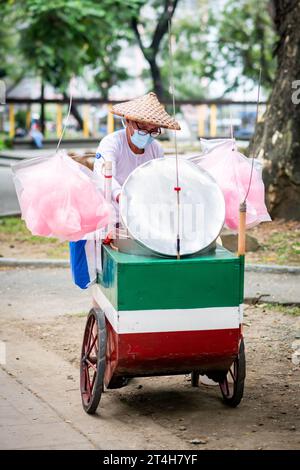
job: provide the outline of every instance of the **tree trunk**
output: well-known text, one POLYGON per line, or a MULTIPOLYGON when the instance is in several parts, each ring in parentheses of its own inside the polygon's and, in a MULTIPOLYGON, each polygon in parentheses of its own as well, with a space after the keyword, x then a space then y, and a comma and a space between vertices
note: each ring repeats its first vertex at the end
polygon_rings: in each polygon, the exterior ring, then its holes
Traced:
POLYGON ((250 146, 250 153, 264 162, 264 177, 267 193, 267 203, 272 217, 300 220, 300 80, 300 0, 273 0, 272 5, 274 23, 279 36, 279 40, 275 51, 278 62, 278 68, 272 92, 268 101, 267 108, 262 120, 257 126, 256 131, 250 146))
POLYGON ((151 60, 148 60, 150 67, 153 84, 153 88, 159 99, 161 99, 165 97, 166 93, 163 86, 160 69, 157 64, 155 58, 151 60))
POLYGON ((44 102, 45 92, 45 87, 43 79, 42 78, 41 85, 41 93, 40 97, 41 101, 40 117, 40 121, 41 131, 44 136, 45 134, 45 106, 44 102))
POLYGON ((161 42, 164 36, 168 31, 168 22, 171 21, 176 9, 179 0, 164 0, 163 3, 164 8, 162 13, 158 20, 151 43, 149 47, 145 47, 143 44, 138 27, 138 18, 133 16, 131 23, 132 28, 136 36, 138 44, 145 58, 149 64, 153 83, 153 89, 160 99, 164 97, 168 97, 169 93, 164 88, 159 66, 157 64, 157 59, 161 42))

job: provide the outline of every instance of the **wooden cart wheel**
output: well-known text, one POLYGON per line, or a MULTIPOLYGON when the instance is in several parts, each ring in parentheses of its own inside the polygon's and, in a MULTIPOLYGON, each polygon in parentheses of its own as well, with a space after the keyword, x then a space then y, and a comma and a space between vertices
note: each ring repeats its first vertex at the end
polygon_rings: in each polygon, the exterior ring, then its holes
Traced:
POLYGON ((243 396, 245 376, 246 374, 246 366, 244 344, 243 338, 240 343, 239 353, 237 357, 231 366, 225 378, 219 383, 223 398, 224 403, 230 407, 234 407, 238 406, 243 396))
POLYGON ((101 309, 94 308, 90 310, 86 323, 82 347, 80 367, 80 386, 83 408, 89 414, 93 414, 95 413, 99 403, 103 389, 103 384, 105 368, 106 344, 107 338, 105 316, 101 309))

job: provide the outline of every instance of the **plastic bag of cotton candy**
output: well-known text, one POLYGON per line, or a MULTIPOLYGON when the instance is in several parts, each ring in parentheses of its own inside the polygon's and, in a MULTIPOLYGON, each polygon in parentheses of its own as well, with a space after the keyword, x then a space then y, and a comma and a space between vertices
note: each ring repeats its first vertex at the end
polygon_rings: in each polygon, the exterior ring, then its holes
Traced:
POLYGON ((94 181, 92 171, 70 158, 65 151, 60 151, 55 154, 47 157, 37 157, 20 163, 12 167, 14 181, 22 215, 27 227, 33 235, 57 238, 63 240, 76 241, 81 239, 87 234, 104 227, 110 222, 112 214, 111 207, 107 202, 94 181))
POLYGON ((238 151, 235 141, 231 139, 216 139, 212 141, 201 139, 201 143, 203 151, 202 155, 189 159, 210 173, 218 183, 224 195, 226 212, 225 219, 225 226, 233 232, 237 232, 239 220, 239 207, 247 195, 246 227, 250 228, 262 222, 271 220, 265 204, 265 190, 262 175, 262 165, 255 159, 252 172, 252 160, 246 157, 238 151), (249 192, 248 191, 250 179, 251 181, 249 192))

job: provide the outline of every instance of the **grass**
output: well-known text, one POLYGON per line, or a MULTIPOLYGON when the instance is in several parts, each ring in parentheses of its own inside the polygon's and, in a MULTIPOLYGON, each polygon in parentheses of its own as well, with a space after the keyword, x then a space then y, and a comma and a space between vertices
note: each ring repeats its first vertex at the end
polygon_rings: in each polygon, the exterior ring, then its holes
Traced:
POLYGON ((87 317, 88 313, 88 309, 87 311, 75 313, 70 314, 66 314, 66 316, 68 316, 80 318, 87 317))
POLYGON ((0 234, 10 235, 16 240, 29 242, 33 244, 47 243, 56 242, 57 240, 53 238, 49 238, 36 236, 32 235, 30 231, 27 228, 24 221, 18 217, 4 217, 0 219, 0 234))
POLYGON ((11 148, 12 146, 12 142, 10 138, 9 138, 7 134, 0 132, 0 150, 6 149, 7 148, 11 148))
POLYGON ((51 258, 68 258, 69 255, 68 242, 62 242, 58 239, 45 237, 35 236, 28 230, 24 221, 20 217, 0 217, 0 239, 2 251, 8 251, 12 248, 17 247, 22 249, 26 257, 32 257, 30 251, 32 248, 32 255, 37 253, 41 256, 51 258))
POLYGON ((273 303, 268 303, 264 304, 265 309, 274 312, 278 312, 292 316, 296 317, 300 317, 300 306, 294 305, 289 306, 273 303))
POLYGON ((247 254, 247 260, 251 263, 275 264, 282 265, 300 265, 300 234, 299 223, 295 223, 289 222, 281 224, 272 221, 269 225, 263 224, 249 231, 249 234, 257 238, 261 246, 257 252, 247 254))
POLYGON ((300 244, 299 240, 300 236, 299 230, 295 232, 290 232, 287 238, 287 233, 277 232, 273 233, 269 238, 269 239, 265 245, 265 250, 273 249, 277 254, 279 261, 284 261, 292 258, 296 260, 300 255, 300 244))

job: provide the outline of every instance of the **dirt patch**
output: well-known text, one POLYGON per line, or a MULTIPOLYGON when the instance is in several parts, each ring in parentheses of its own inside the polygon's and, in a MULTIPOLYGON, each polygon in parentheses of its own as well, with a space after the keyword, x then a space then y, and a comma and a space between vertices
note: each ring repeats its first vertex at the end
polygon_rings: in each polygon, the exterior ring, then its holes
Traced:
POLYGON ((23 259, 29 258, 38 259, 46 258, 53 259, 68 259, 69 253, 68 242, 62 242, 56 239, 52 238, 33 236, 27 228, 24 221, 17 217, 0 217, 0 257, 16 258, 23 259))
POLYGON ((247 232, 258 240, 260 247, 258 251, 247 253, 247 262, 252 263, 300 265, 300 222, 294 221, 275 220, 267 223, 263 223, 247 232))
MULTIPOLYGON (((158 377, 132 380, 127 387, 117 390, 107 391, 110 401, 105 403, 117 411, 119 420, 133 423, 142 416, 158 424, 162 430, 167 429, 184 441, 187 448, 216 449, 300 449, 300 367, 292 363, 292 344, 300 335, 300 317, 291 316, 264 306, 247 306, 245 310, 244 334, 246 346, 247 374, 244 398, 238 409, 229 409, 222 403, 218 386, 202 386, 192 389, 189 376, 158 377), (199 443, 193 445, 193 439, 199 443)), ((54 351, 63 358, 78 366, 82 338, 85 321, 85 312, 75 315, 69 315, 37 323, 24 320, 14 320, 11 326, 17 321, 17 325, 28 335, 42 344, 45 349, 54 351)))

